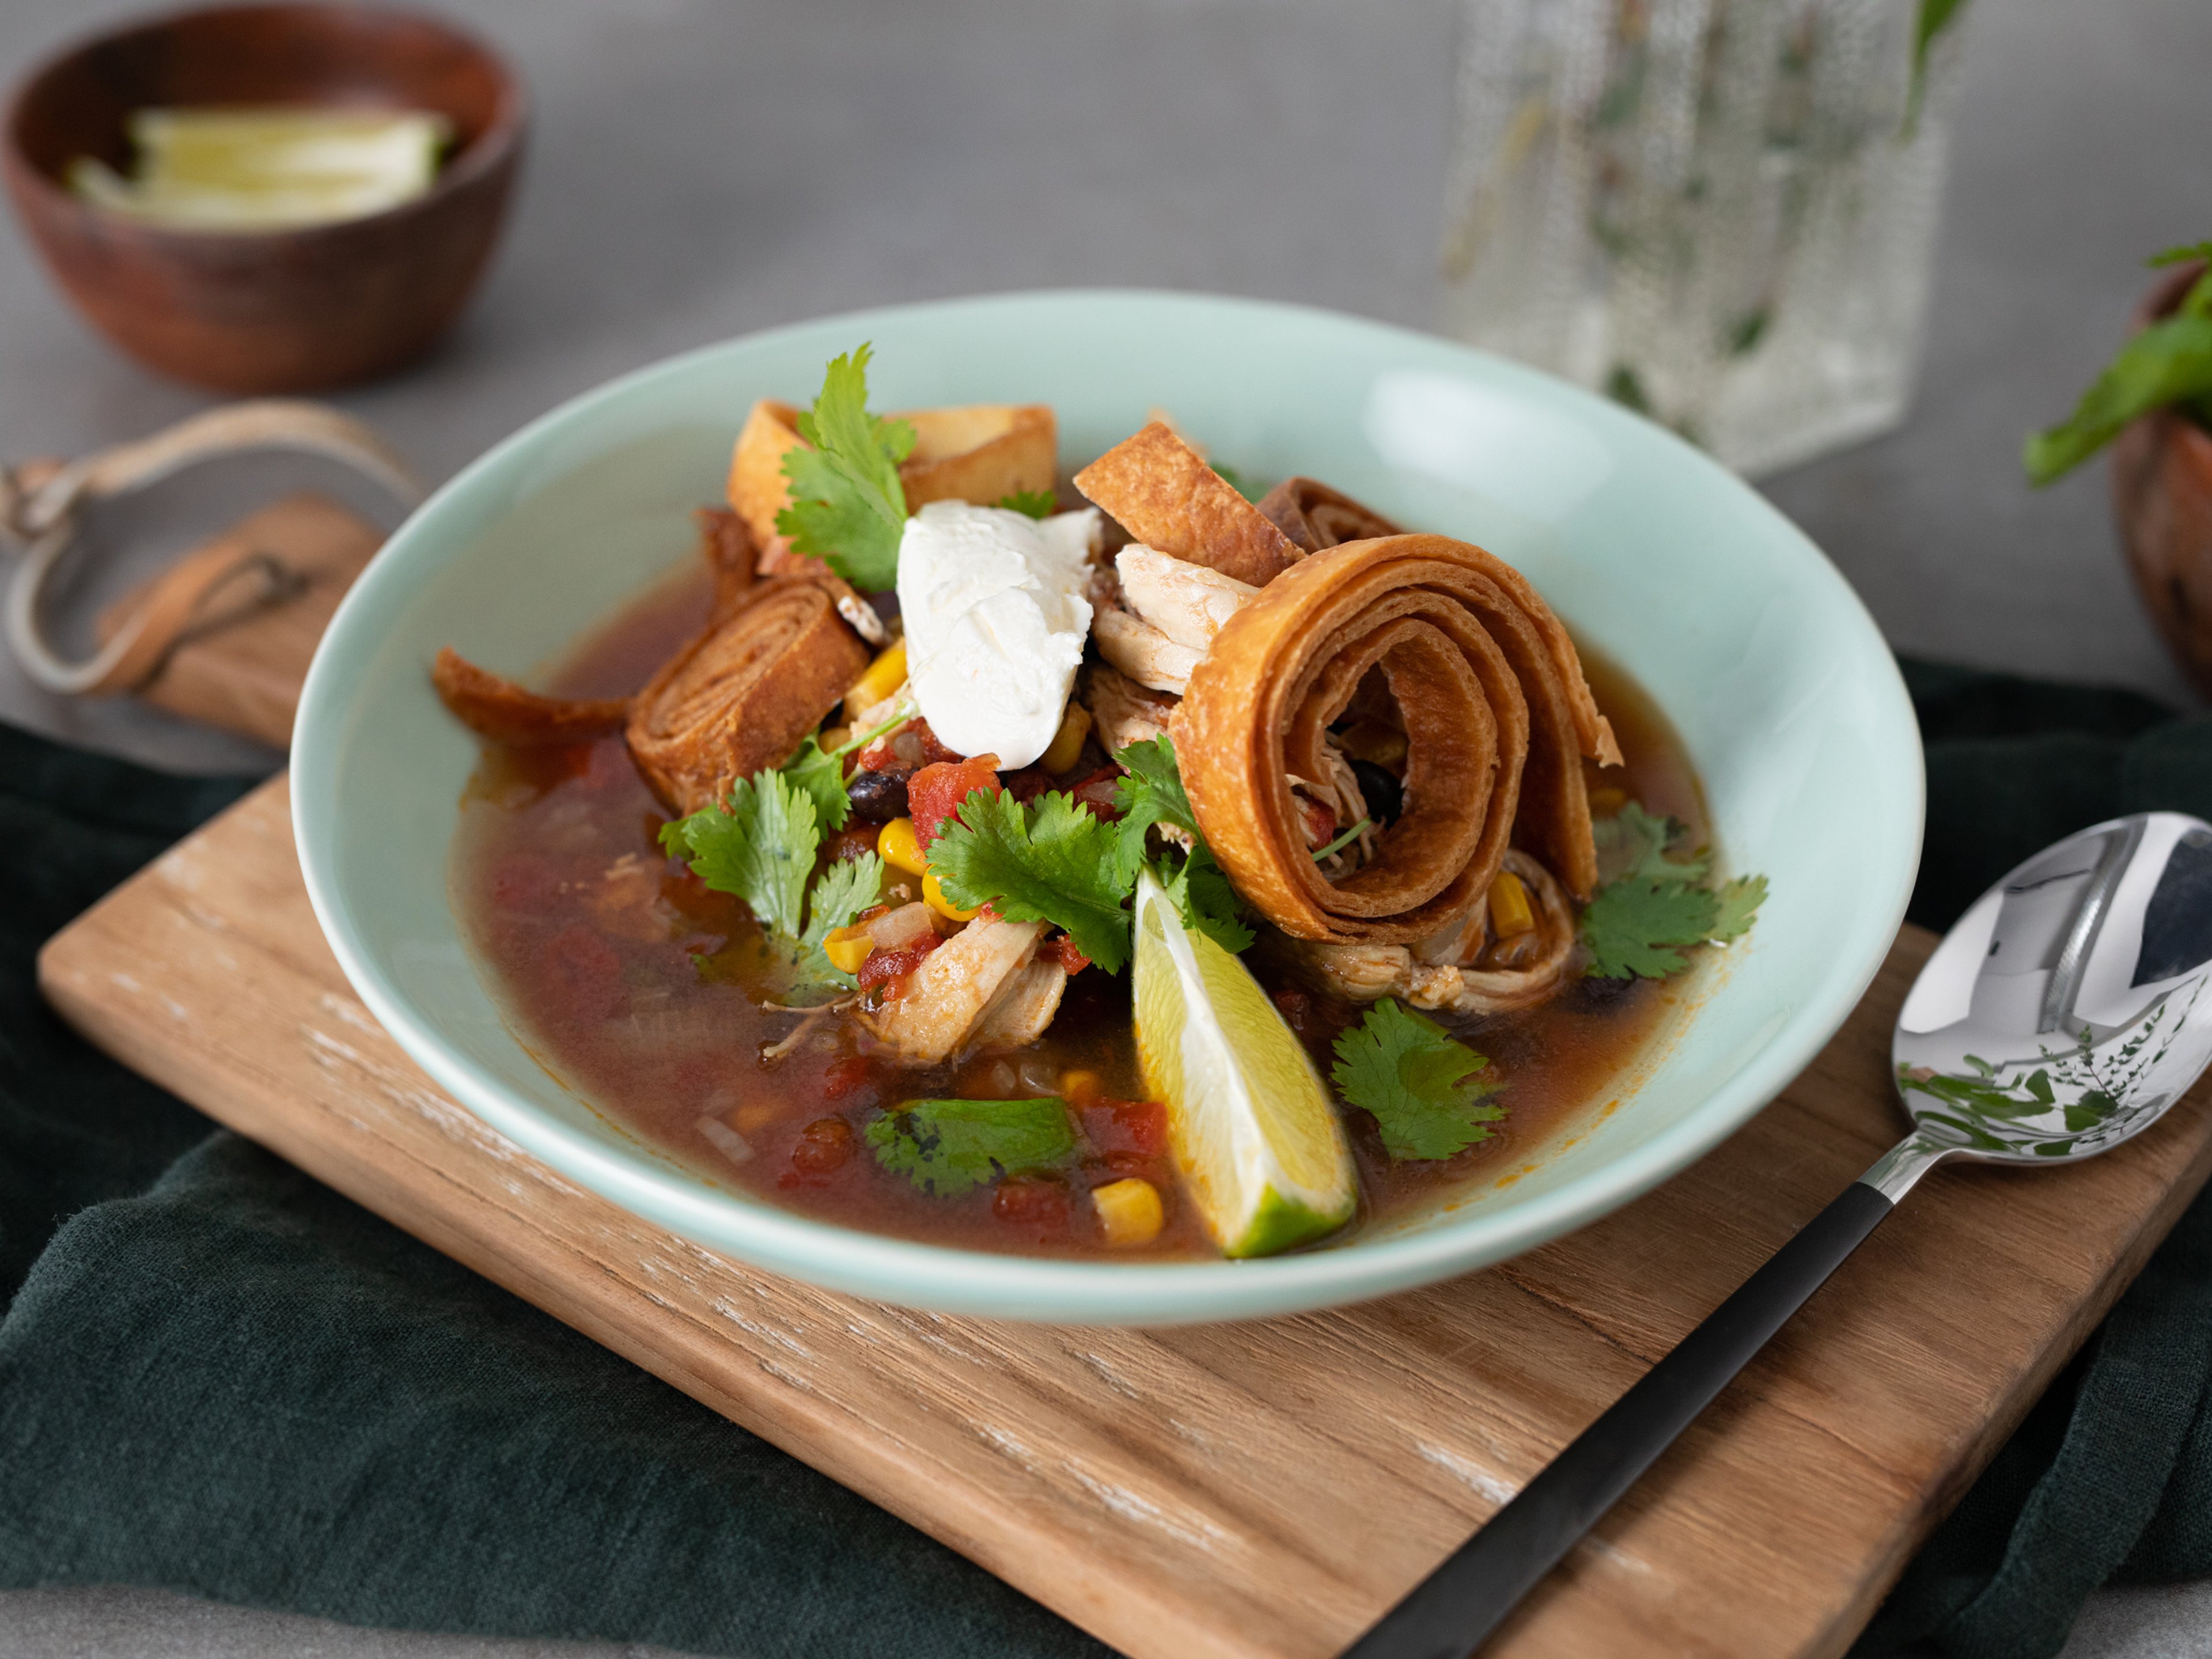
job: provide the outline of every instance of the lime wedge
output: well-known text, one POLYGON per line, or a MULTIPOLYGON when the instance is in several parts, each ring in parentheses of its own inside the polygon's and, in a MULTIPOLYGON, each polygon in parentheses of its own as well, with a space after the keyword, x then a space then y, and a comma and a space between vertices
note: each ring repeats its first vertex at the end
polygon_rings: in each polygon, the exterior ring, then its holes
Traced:
POLYGON ((239 232, 330 222, 382 211, 425 192, 433 182, 451 126, 441 115, 420 111, 273 107, 252 109, 211 108, 137 110, 130 123, 138 159, 135 178, 123 178, 94 158, 79 158, 70 167, 70 183, 80 194, 102 206, 179 228, 239 232))
POLYGON ((1136 897, 1133 988, 1138 1046, 1148 1086, 1166 1105, 1172 1147, 1188 1188, 1221 1249, 1232 1258, 1269 1255, 1332 1231, 1351 1218, 1357 1204, 1357 1179, 1348 1145, 1327 1090, 1308 1055, 1273 1003, 1237 957, 1202 933, 1186 928, 1176 907, 1149 871, 1140 876, 1136 897))

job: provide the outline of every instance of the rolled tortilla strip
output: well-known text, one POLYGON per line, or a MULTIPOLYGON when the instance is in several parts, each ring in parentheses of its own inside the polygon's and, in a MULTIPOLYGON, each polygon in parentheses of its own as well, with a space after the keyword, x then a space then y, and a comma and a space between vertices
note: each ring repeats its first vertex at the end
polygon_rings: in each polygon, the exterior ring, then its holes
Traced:
POLYGON ((1358 501, 1316 480, 1295 476, 1277 484, 1256 503, 1257 510, 1281 529, 1287 538, 1310 555, 1346 542, 1402 534, 1401 527, 1358 501))
POLYGON ((831 584, 810 579, 781 577, 761 580, 744 608, 710 628, 664 666, 633 702, 626 733, 638 768, 657 796, 674 811, 688 813, 725 799, 735 781, 784 761, 852 685, 870 661, 869 650, 840 617, 831 584))
POLYGON ((1255 586, 1264 586, 1298 561, 1303 550, 1223 478, 1165 422, 1156 420, 1074 475, 1076 488, 1149 548, 1206 567, 1255 586))
MULTIPOLYGON (((899 469, 909 516, 931 500, 957 499, 991 507, 1012 494, 1054 490, 1056 473, 1056 420, 1049 405, 970 405, 906 411, 893 416, 914 427, 915 446, 899 469)), ((802 443, 796 427, 801 411, 789 404, 763 398, 754 404, 736 443, 726 486, 727 499, 763 550, 764 568, 771 573, 788 567, 793 556, 775 526, 776 515, 791 502, 782 468, 785 452, 802 443)))
POLYGON ((482 736, 498 743, 523 747, 556 746, 582 742, 622 731, 630 710, 629 699, 568 699, 543 696, 473 665, 447 646, 439 651, 430 672, 434 689, 451 713, 482 736))
POLYGON ((1596 708, 1567 631, 1520 574, 1480 548, 1438 535, 1406 535, 1347 544, 1305 558, 1234 616, 1193 673, 1174 726, 1183 780, 1208 842, 1244 897, 1293 938, 1354 943, 1411 944, 1439 932, 1483 896, 1512 843, 1540 859, 1574 895, 1587 896, 1596 883, 1595 855, 1579 757, 1616 764, 1620 757, 1609 726, 1596 708), (1382 672, 1408 739, 1403 810, 1363 867, 1333 883, 1314 865, 1291 781, 1325 775, 1324 738, 1371 670, 1382 672))

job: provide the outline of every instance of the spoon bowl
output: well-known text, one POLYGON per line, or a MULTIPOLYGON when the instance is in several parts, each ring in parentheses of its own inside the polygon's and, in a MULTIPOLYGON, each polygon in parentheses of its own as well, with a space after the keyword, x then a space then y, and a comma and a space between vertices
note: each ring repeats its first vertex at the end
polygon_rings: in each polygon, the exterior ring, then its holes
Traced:
POLYGON ((1468 1659, 1509 1612, 1613 1504, 1931 1168, 1951 1159, 2046 1166, 2097 1155, 2145 1131, 2212 1065, 2212 824, 2183 814, 2157 811, 2100 823, 2020 864, 1966 911, 1923 966, 1900 1012, 1892 1049, 1893 1073, 1911 1132, 1815 1218, 1344 1655, 1342 1659, 1468 1659))
POLYGON ((1927 1169, 1948 1159, 2034 1164, 2094 1155, 2131 1138, 2155 1122, 2212 1061, 2212 824, 2185 814, 2157 811, 2106 822, 2076 834, 2021 864, 1965 913, 1924 966, 1900 1014, 1892 1049, 1895 1081, 1915 1132, 1866 1178, 1894 1200, 1927 1169))

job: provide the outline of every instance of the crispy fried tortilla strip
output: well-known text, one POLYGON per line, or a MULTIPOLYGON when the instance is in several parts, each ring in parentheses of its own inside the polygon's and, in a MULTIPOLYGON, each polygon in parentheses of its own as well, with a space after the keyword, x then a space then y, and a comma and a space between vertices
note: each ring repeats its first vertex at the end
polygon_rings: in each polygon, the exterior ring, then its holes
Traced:
POLYGON ((550 697, 531 692, 515 683, 477 667, 448 647, 441 647, 430 671, 434 690, 451 712, 480 735, 495 742, 523 747, 563 745, 581 742, 621 731, 631 708, 628 699, 586 700, 550 697))
MULTIPOLYGON (((904 411, 895 416, 915 428, 915 445, 899 471, 909 515, 931 500, 955 499, 990 507, 1012 494, 1054 490, 1056 473, 1056 420, 1048 405, 971 405, 904 411)), ((787 404, 763 398, 753 405, 735 446, 726 486, 727 499, 763 550, 763 573, 774 574, 809 561, 791 554, 775 526, 776 515, 791 502, 782 468, 785 452, 803 442, 796 428, 801 410, 787 404)))
POLYGON ((758 550, 742 518, 726 507, 705 507, 696 510, 693 517, 700 532, 700 552, 714 580, 714 593, 709 625, 724 621, 749 602, 757 574, 758 550))
POLYGON ((1304 556, 1302 550, 1223 478, 1165 422, 1156 420, 1076 474, 1073 482, 1081 493, 1152 549, 1214 569, 1253 586, 1264 586, 1304 556))
POLYGON ((1346 542, 1404 534, 1401 527, 1358 501, 1315 479, 1295 476, 1275 485, 1256 505, 1258 511, 1281 529, 1288 538, 1310 555, 1346 542))
POLYGON ((1595 856, 1579 757, 1619 763, 1611 728, 1596 708, 1567 631, 1520 574, 1479 547, 1435 535, 1406 535, 1351 543, 1306 557, 1232 617, 1193 673, 1173 726, 1183 779, 1206 837, 1242 895, 1293 938, 1360 944, 1412 944, 1438 933, 1483 897, 1512 843, 1537 857, 1577 896, 1595 886, 1595 856), (1403 809, 1363 866, 1333 883, 1314 865, 1291 793, 1292 779, 1325 776, 1324 738, 1370 672, 1380 672, 1402 720, 1407 742, 1403 809))
POLYGON ((709 629, 665 665, 633 702, 626 733, 640 770, 661 801, 686 814, 725 798, 735 780, 783 762, 867 666, 871 653, 839 614, 830 584, 807 578, 776 577, 759 580, 744 608, 709 629))

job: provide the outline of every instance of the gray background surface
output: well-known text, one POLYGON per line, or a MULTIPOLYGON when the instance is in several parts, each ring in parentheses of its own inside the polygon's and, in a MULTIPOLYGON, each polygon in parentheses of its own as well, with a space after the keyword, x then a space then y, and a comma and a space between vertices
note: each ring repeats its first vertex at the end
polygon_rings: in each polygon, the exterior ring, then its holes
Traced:
MULTIPOLYGON (((662 355, 792 319, 878 302, 1043 285, 1124 283, 1211 289, 1327 305, 1419 327, 1431 321, 1458 15, 1451 0, 934 0, 898 6, 843 0, 464 0, 446 5, 507 50, 531 84, 536 121, 522 192, 504 251, 469 319, 433 359, 402 377, 336 400, 382 428, 434 481, 560 399, 662 355)), ((2203 164, 2202 88, 2212 66, 2212 6, 2200 0, 1973 0, 1926 368, 1912 418, 1894 435, 1768 480, 1767 491, 1837 561, 1899 649, 2191 699, 2144 620, 2116 552, 2099 469, 2033 493, 2017 471, 2021 434, 2063 414, 2122 333, 2151 250, 2212 234, 2212 170, 2203 164)), ((0 458, 76 453, 155 428, 207 401, 145 375, 94 340, 50 289, 13 228, 0 238, 0 458)), ((0 1656, 316 1654, 425 1659, 580 1651, 556 1644, 374 1634, 132 1589, 0 1595, 0 1656)), ((301 464, 259 462, 167 484, 95 523, 86 576, 64 599, 63 624, 82 631, 98 599, 291 481, 311 477, 372 508, 375 499, 301 464)), ((58 705, 0 661, 0 716, 179 769, 267 768, 274 756, 125 705, 58 705)), ((2067 1659, 2212 1654, 2212 1586, 2103 1595, 2077 1632, 2067 1659)), ((0 0, 0 76, 131 5, 78 0, 0 0)))

